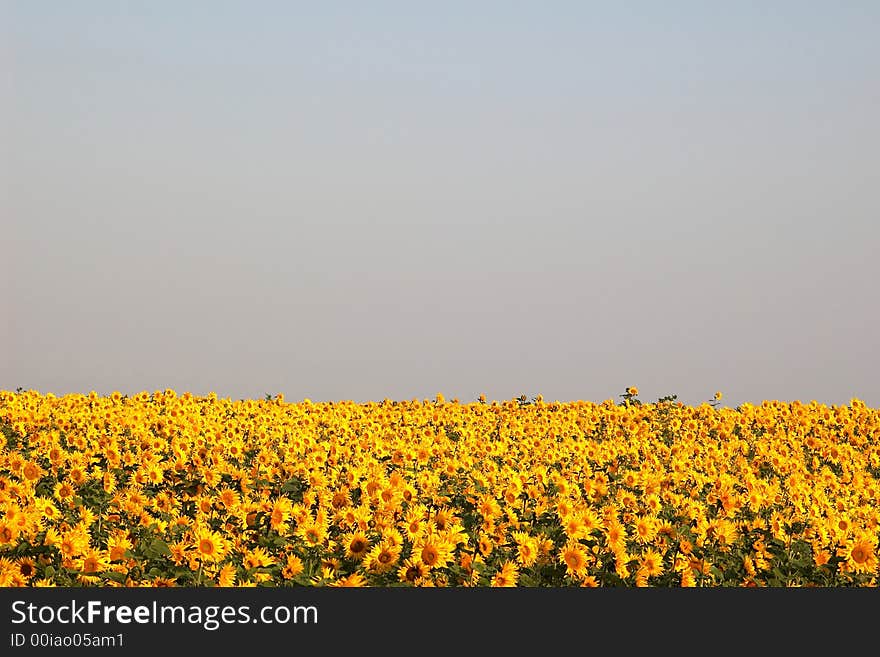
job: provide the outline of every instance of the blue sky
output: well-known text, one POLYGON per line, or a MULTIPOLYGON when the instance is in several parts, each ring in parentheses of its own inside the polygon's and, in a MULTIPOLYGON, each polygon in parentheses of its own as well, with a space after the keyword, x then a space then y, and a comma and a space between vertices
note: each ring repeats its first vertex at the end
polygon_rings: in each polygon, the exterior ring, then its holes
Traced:
POLYGON ((880 320, 876 302, 880 151, 880 5, 873 3, 442 3, 154 3, 6 1, 0 5, 1 100, 0 204, 10 246, 0 261, 8 311, 0 321, 2 389, 33 388, 48 392, 174 389, 241 397, 281 391, 290 399, 366 399, 535 395, 551 399, 607 399, 636 384, 648 399, 671 393, 695 403, 722 389, 728 402, 782 399, 880 403, 880 384, 874 373, 880 320))

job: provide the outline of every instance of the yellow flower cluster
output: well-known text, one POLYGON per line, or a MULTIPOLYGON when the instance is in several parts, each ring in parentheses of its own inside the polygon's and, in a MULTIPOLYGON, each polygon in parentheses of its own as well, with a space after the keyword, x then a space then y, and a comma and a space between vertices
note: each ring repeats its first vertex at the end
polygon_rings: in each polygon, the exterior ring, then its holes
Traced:
POLYGON ((0 392, 0 586, 390 586, 876 586, 880 524, 880 412, 855 399, 846 406, 771 401, 727 409, 708 403, 690 407, 669 399, 640 404, 632 387, 621 402, 546 402, 543 398, 464 403, 454 399, 370 402, 286 403, 281 396, 239 401, 167 390, 133 395, 44 395, 34 391, 0 392))

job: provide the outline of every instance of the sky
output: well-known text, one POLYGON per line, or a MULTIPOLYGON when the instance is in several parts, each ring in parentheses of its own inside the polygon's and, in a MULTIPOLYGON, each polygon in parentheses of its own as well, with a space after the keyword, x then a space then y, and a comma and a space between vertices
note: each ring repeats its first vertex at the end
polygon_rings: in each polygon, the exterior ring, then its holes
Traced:
POLYGON ((287 400, 457 399, 535 397, 561 401, 617 399, 627 386, 638 386, 642 402, 673 394, 688 404, 702 403, 720 390, 726 405, 775 399, 844 404, 855 398, 880 407, 880 257, 880 2, 330 2, 141 2, 0 0, 0 389, 49 393, 174 390, 240 399, 282 393, 287 400))

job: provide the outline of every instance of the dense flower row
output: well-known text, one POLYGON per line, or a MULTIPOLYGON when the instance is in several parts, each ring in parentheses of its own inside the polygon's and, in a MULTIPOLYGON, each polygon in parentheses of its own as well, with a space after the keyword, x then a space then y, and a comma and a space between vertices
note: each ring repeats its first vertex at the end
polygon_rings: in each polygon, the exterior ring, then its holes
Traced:
POLYGON ((689 407, 669 398, 647 404, 630 388, 619 402, 546 402, 542 398, 468 403, 445 399, 356 403, 286 403, 281 396, 239 401, 164 391, 134 394, 44 396, 34 391, 0 392, 0 586, 285 586, 514 586, 876 586, 880 499, 880 412, 855 399, 848 406, 775 402, 724 409, 713 402, 689 407))

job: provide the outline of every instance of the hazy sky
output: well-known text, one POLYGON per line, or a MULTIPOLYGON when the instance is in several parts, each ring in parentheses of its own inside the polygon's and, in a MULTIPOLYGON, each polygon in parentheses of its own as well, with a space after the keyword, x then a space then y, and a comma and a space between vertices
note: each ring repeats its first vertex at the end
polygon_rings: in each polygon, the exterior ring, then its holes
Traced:
POLYGON ((165 389, 240 398, 282 392, 288 400, 370 400, 445 397, 507 399, 523 394, 561 400, 616 398, 628 384, 638 386, 645 402, 670 393, 697 404, 721 389, 728 404, 769 399, 880 404, 880 38, 880 2, 174 2, 0 1, 0 389, 31 388, 54 394, 165 389))

